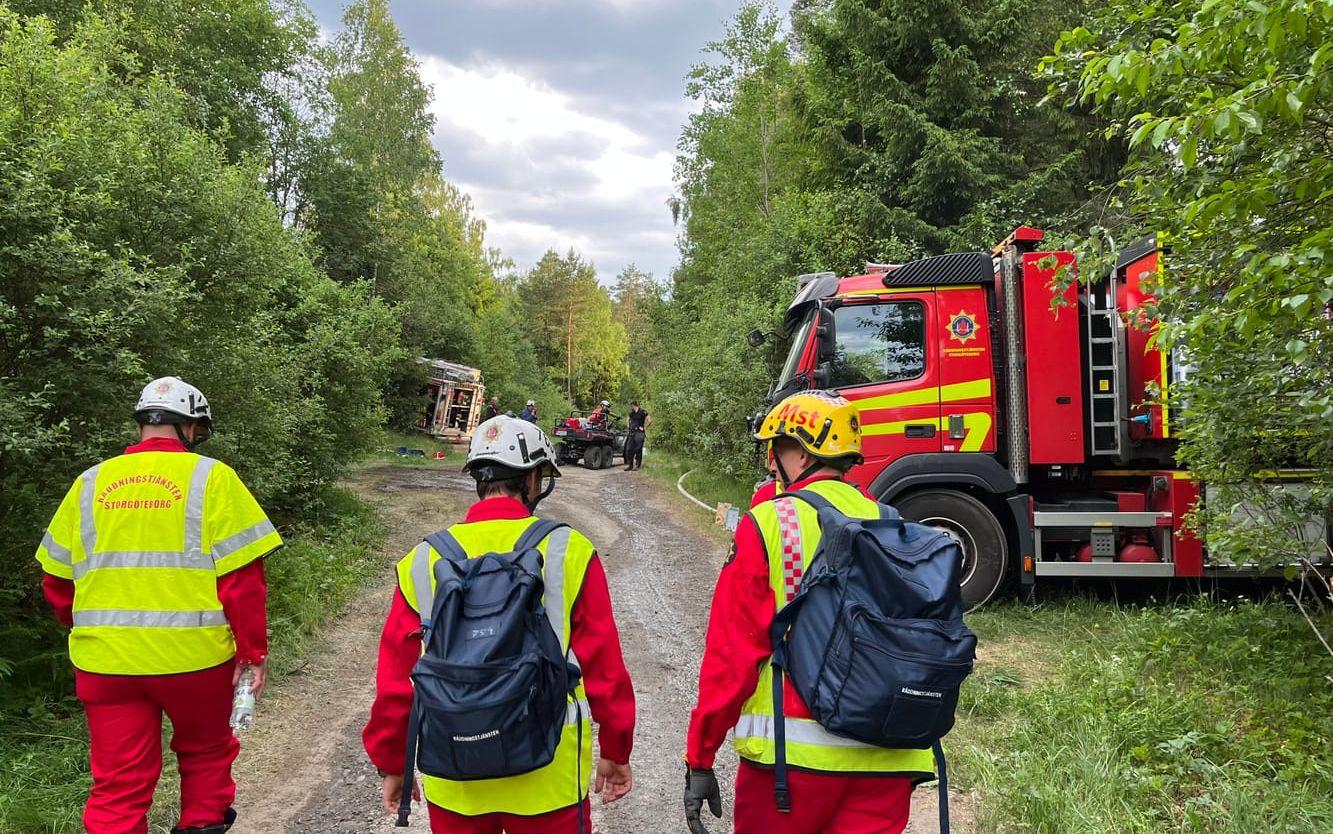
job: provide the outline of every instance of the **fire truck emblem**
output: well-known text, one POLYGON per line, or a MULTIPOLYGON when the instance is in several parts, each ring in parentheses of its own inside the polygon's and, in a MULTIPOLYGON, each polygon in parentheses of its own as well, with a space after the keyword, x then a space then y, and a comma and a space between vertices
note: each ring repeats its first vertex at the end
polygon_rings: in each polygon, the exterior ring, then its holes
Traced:
POLYGON ((952 315, 948 323, 948 328, 951 338, 961 343, 965 343, 976 338, 977 324, 975 318, 969 313, 965 311, 952 315))

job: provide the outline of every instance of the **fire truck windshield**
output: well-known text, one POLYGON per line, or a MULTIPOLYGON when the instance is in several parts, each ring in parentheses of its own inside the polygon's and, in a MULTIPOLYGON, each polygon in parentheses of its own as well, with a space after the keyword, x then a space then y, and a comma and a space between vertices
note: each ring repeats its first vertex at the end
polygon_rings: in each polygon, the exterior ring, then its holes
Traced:
POLYGON ((773 390, 783 390, 798 372, 801 358, 804 352, 811 329, 814 316, 812 311, 795 331, 789 353, 780 376, 773 390))

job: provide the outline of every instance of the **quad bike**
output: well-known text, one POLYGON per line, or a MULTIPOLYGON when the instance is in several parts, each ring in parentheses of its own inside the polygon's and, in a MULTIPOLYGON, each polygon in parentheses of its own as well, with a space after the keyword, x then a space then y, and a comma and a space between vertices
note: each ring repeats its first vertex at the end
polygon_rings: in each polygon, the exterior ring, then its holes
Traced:
POLYGON ((618 426, 616 416, 607 414, 605 421, 598 421, 588 412, 576 412, 571 416, 556 422, 553 429, 558 464, 576 463, 581 460, 587 469, 603 469, 612 466, 617 455, 623 457, 628 432, 618 426))

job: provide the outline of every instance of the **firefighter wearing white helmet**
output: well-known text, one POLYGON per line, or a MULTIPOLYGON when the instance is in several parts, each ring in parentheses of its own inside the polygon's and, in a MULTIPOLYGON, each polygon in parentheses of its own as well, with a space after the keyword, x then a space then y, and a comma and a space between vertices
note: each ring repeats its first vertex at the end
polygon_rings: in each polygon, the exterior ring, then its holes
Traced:
POLYGON ((282 545, 276 529, 234 471, 224 463, 191 452, 211 431, 213 414, 203 392, 176 377, 162 377, 143 389, 132 415, 139 425, 139 442, 82 473, 71 486, 47 528, 36 555, 44 571, 43 590, 61 622, 71 629, 68 642, 78 695, 87 713, 93 783, 82 820, 88 834, 112 834, 148 830, 147 816, 161 768, 161 726, 164 713, 173 725, 172 747, 180 764, 180 817, 173 833, 222 834, 236 819, 231 765, 240 748, 228 725, 233 689, 245 668, 251 672, 254 694, 263 690, 267 657, 266 590, 262 559, 282 545))
MULTIPOLYGON (((588 797, 591 789, 601 793, 603 803, 617 800, 629 792, 633 783, 630 763, 635 715, 633 687, 623 661, 605 573, 592 543, 580 532, 562 526, 539 541, 549 615, 560 627, 561 650, 582 672, 572 697, 576 708, 559 720, 559 739, 551 763, 520 775, 459 782, 426 774, 421 785, 405 784, 406 751, 413 696, 412 671, 422 656, 422 618, 430 614, 437 581, 436 565, 442 557, 428 539, 420 542, 397 563, 398 582, 380 642, 375 700, 361 737, 370 759, 381 774, 383 807, 390 814, 398 813, 404 790, 428 803, 431 830, 437 834, 462 831, 540 831, 549 834, 575 834, 592 830, 588 797), (595 780, 589 781, 593 720, 599 725, 595 780)), ((551 442, 539 427, 518 418, 500 415, 487 420, 475 429, 464 469, 476 480, 478 500, 448 532, 469 558, 509 553, 536 519, 532 509, 551 492, 560 473, 551 442)))
POLYGON ((524 505, 533 510, 554 489, 554 479, 560 477, 555 450, 545 433, 530 422, 506 415, 500 415, 484 422, 474 431, 464 469, 476 479, 479 498, 495 484, 502 483, 510 484, 524 505))
POLYGON ((167 376, 152 381, 142 390, 134 412, 134 418, 141 425, 174 425, 177 438, 190 450, 210 437, 212 430, 212 415, 208 401, 199 389, 174 376, 167 376), (186 427, 193 422, 197 427, 192 431, 187 432, 186 427))

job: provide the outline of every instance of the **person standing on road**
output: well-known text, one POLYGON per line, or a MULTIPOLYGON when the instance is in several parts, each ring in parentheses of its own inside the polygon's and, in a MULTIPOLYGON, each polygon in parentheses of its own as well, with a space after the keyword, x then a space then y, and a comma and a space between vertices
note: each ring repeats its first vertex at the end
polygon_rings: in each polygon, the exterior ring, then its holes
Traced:
POLYGON ((488 420, 500 415, 498 396, 493 395, 489 400, 484 410, 484 415, 483 420, 488 420))
POLYGON ((538 418, 535 400, 528 399, 523 410, 519 415, 519 418, 534 425, 538 425, 538 418))
MULTIPOLYGON (((415 784, 405 788, 403 776, 413 689, 410 674, 422 654, 421 618, 414 601, 434 592, 434 565, 442 556, 424 541, 398 563, 398 583, 379 647, 376 696, 362 737, 366 751, 382 776, 384 808, 396 813, 404 789, 410 789, 417 800, 424 793, 434 834, 591 834, 588 772, 578 764, 591 761, 591 731, 586 710, 565 726, 551 764, 518 776, 464 782, 424 776, 424 791, 415 784), (431 585, 418 594, 415 575, 431 585)), ((627 795, 633 784, 630 760, 635 719, 635 696, 623 658, 604 570, 591 542, 581 534, 564 528, 569 534, 562 558, 551 556, 552 533, 538 547, 550 561, 543 566, 544 579, 562 584, 563 647, 583 675, 575 696, 586 701, 599 727, 600 758, 596 761, 594 789, 606 804, 627 795)), ((481 425, 474 436, 464 469, 476 480, 478 500, 449 531, 471 558, 510 551, 526 529, 537 521, 533 513, 539 502, 549 494, 560 474, 549 439, 539 427, 502 415, 481 425)))
MULTIPOLYGON (((900 834, 907 825, 913 783, 934 777, 932 750, 900 750, 875 747, 829 733, 815 721, 789 680, 784 681, 785 716, 773 715, 770 627, 777 612, 795 595, 808 558, 817 551, 820 533, 817 513, 798 501, 770 495, 743 517, 715 590, 699 679, 698 706, 692 711, 687 735, 685 811, 691 834, 707 834, 700 815, 705 802, 716 817, 721 815, 720 791, 713 769, 715 753, 733 726, 740 764, 736 782, 735 834, 900 834), (790 813, 780 813, 774 800, 775 722, 784 721, 790 781, 790 813)), ((861 435, 856 407, 834 393, 815 391, 792 395, 777 406, 763 422, 754 439, 767 443, 771 467, 777 475, 776 494, 804 489, 818 493, 850 517, 879 518, 879 507, 863 491, 844 480, 847 469, 861 461, 861 435)))
POLYGON ((628 435, 625 447, 625 458, 627 465, 624 471, 631 471, 641 468, 647 428, 651 425, 652 419, 648 412, 642 409, 637 401, 631 401, 629 413, 627 417, 628 425, 628 435))
POLYGON ((61 623, 70 628, 69 653, 75 671, 76 693, 87 714, 93 784, 82 819, 87 834, 147 834, 147 817, 162 766, 162 715, 169 717, 180 774, 180 817, 173 833, 223 834, 236 819, 231 767, 240 747, 229 726, 233 689, 245 668, 253 670, 255 695, 265 688, 267 645, 263 558, 281 546, 279 534, 232 468, 192 450, 211 435, 212 415, 204 394, 176 377, 152 381, 142 392, 133 416, 140 427, 140 442, 78 476, 50 522, 36 555, 44 571, 43 591, 61 623))

